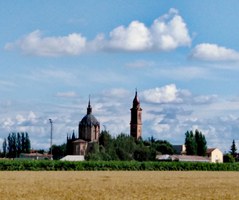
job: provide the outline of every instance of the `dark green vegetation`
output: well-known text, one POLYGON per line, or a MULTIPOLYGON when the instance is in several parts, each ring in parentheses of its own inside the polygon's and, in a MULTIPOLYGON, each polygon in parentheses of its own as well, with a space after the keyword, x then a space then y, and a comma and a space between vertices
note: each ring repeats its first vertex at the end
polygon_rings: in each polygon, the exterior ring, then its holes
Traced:
POLYGON ((59 161, 41 160, 43 161, 31 160, 0 160, 0 170, 3 171, 29 171, 27 170, 36 171, 78 171, 87 170, 91 171, 93 170, 97 171, 97 170, 101 171, 106 170, 124 170, 133 171, 142 170, 171 171, 239 171, 239 163, 223 163, 219 164, 194 162, 148 162, 126 161, 85 161, 79 162, 59 161))
POLYGON ((125 134, 119 134, 116 138, 112 138, 110 134, 106 131, 102 131, 99 138, 99 144, 95 143, 86 156, 86 160, 103 161, 130 161, 134 160, 139 161, 154 161, 157 154, 173 154, 174 150, 172 146, 169 142, 161 140, 157 140, 152 137, 147 140, 141 140, 143 139, 136 140, 132 137, 125 134))
POLYGON ((197 130, 196 130, 194 134, 193 131, 187 131, 185 134, 185 141, 186 151, 187 155, 192 155, 205 156, 206 154, 207 147, 206 143, 207 144, 205 136, 203 134, 197 130))
POLYGON ((6 139, 5 137, 2 146, 3 148, 2 157, 14 158, 19 157, 20 154, 23 153, 30 153, 31 145, 30 139, 29 138, 28 133, 24 132, 19 133, 12 132, 14 133, 10 133, 6 139))

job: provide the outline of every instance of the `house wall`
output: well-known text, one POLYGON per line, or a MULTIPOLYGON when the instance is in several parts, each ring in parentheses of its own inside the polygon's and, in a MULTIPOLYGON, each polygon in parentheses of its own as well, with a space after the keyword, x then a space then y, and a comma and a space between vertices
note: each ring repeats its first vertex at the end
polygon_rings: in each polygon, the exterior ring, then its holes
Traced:
POLYGON ((212 163, 223 163, 223 156, 222 152, 218 149, 216 149, 211 152, 211 157, 210 158, 212 163))

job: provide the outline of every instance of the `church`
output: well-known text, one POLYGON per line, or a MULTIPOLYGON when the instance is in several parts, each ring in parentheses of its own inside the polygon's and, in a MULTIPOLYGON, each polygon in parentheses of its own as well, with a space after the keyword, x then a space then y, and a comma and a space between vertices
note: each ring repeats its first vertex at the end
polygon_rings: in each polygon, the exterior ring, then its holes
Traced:
MULTIPOLYGON (((67 154, 70 155, 80 155, 85 156, 93 146, 93 144, 98 142, 99 141, 100 131, 100 123, 92 113, 92 109, 90 99, 89 100, 86 114, 79 123, 78 130, 78 136, 75 136, 75 133, 73 132, 72 136, 67 136, 67 154)), ((142 109, 140 106, 140 102, 138 97, 137 90, 136 90, 134 99, 133 100, 133 104, 131 109, 130 131, 130 135, 133 137, 137 140, 142 137, 142 109)))

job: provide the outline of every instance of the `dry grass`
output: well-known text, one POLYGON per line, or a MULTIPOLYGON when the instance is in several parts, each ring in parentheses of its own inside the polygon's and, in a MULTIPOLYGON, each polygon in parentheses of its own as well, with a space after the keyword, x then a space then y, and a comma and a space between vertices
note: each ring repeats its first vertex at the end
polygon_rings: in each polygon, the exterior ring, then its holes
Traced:
POLYGON ((34 199, 76 199, 74 200, 83 199, 174 199, 178 200, 182 199, 186 200, 191 199, 211 199, 219 200, 222 199, 239 199, 239 173, 235 172, 159 172, 155 171, 151 172, 146 171, 97 171, 57 172, 51 172, 47 171, 41 172, 23 172, 0 172, 0 199, 3 200, 7 199, 12 200, 16 199, 18 200, 25 199, 29 200, 34 199))

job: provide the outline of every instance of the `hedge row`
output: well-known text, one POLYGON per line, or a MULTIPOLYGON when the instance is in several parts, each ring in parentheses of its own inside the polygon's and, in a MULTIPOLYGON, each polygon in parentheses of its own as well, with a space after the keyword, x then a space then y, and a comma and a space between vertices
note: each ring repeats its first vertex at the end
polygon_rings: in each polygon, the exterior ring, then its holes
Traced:
POLYGON ((239 171, 239 163, 223 163, 219 164, 211 163, 187 162, 147 162, 125 161, 84 161, 80 162, 58 161, 50 161, 22 160, 24 161, 16 160, 0 160, 0 171, 22 171, 26 170, 37 171, 81 171, 86 170, 90 171, 97 170, 120 170, 131 171, 144 170, 167 171, 190 171, 194 170, 201 171, 239 171))

